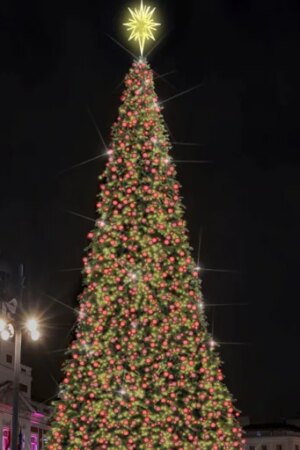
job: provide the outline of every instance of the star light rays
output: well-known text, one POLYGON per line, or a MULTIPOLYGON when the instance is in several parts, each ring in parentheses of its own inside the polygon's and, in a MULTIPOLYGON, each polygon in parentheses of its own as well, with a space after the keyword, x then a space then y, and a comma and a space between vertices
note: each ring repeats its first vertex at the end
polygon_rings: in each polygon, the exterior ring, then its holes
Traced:
MULTIPOLYGON (((248 306, 248 303, 204 303, 202 298, 198 302, 198 307, 201 313, 204 308, 211 308, 211 336, 208 344, 213 351, 217 346, 222 345, 250 345, 246 342, 241 342, 233 341, 235 342, 223 341, 215 340, 215 307, 229 307, 244 306, 248 306)), ((196 266, 194 270, 199 273, 205 271, 213 272, 234 273, 239 273, 235 270, 225 269, 211 269, 200 266, 200 257, 201 249, 203 238, 203 228, 201 228, 199 232, 198 241, 197 253, 196 266)))
POLYGON ((131 55, 134 58, 137 56, 123 45, 115 38, 108 33, 105 33, 109 38, 121 48, 127 53, 131 55))
POLYGON ((89 163, 104 157, 108 155, 107 154, 105 151, 105 153, 101 153, 101 154, 96 156, 92 158, 87 159, 79 163, 73 165, 61 171, 60 174, 63 174, 76 168, 81 167, 89 163))
POLYGON ((98 126, 94 116, 91 111, 89 107, 87 107, 87 111, 97 132, 104 147, 106 151, 107 153, 108 151, 108 149, 103 136, 98 126))
POLYGON ((79 314, 79 313, 78 309, 76 309, 65 303, 55 297, 48 294, 44 294, 44 296, 48 297, 48 298, 57 303, 61 305, 70 310, 77 315, 79 314))
POLYGON ((197 143, 191 142, 185 142, 173 141, 172 144, 177 146, 181 146, 196 147, 203 147, 206 145, 204 144, 197 143))
POLYGON ((64 210, 65 212, 69 214, 77 217, 82 218, 89 221, 93 223, 95 223, 96 219, 94 219, 90 217, 76 212, 71 210, 64 210))
POLYGON ((192 92, 192 91, 204 86, 204 83, 202 82, 197 85, 190 88, 184 90, 166 99, 159 102, 160 104, 161 105, 162 105, 168 102, 184 95, 188 93, 192 92))

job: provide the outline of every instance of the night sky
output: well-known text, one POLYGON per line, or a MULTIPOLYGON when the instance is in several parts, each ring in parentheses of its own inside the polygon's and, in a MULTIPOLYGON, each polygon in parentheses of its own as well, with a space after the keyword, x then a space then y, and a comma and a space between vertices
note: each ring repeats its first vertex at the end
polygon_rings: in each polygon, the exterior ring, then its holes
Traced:
MULTIPOLYGON (((299 227, 300 195, 298 155, 299 149, 299 37, 300 7, 296 1, 246 0, 204 0, 179 2, 162 0, 158 4, 164 25, 162 42, 149 57, 153 69, 159 74, 175 71, 155 83, 161 101, 200 83, 200 88, 166 103, 164 113, 173 141, 199 143, 198 147, 175 145, 172 155, 179 160, 212 160, 206 164, 179 163, 177 168, 185 205, 191 243, 197 253, 200 229, 202 233, 200 257, 201 266, 215 271, 202 270, 203 293, 208 304, 234 303, 236 306, 208 307, 207 314, 215 339, 224 343, 220 348, 228 384, 243 414, 262 421, 294 416, 300 409, 299 308, 299 227)), ((33 367, 33 395, 37 400, 45 400, 56 394, 64 354, 60 350, 68 345, 75 316, 70 308, 76 306, 76 297, 81 288, 80 272, 81 262, 92 222, 68 213, 72 211, 94 219, 99 174, 103 171, 105 160, 97 160, 76 168, 65 170, 102 152, 103 146, 88 110, 92 113, 107 144, 111 125, 116 117, 122 89, 121 83, 132 62, 132 57, 112 40, 109 35, 127 45, 119 30, 123 12, 129 1, 62 1, 30 0, 21 2, 3 0, 1 4, 0 49, 1 53, 0 104, 0 251, 14 265, 24 262, 26 277, 24 303, 25 309, 37 312, 43 323, 43 340, 35 344, 24 342, 23 362, 33 367), (70 307, 53 302, 52 296, 70 307)))

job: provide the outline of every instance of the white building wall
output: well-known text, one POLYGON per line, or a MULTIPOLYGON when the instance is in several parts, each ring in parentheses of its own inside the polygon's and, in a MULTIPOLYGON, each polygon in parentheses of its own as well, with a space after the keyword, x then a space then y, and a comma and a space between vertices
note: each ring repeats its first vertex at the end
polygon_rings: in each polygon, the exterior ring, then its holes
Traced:
MULTIPOLYGON (((2 341, 0 338, 0 385, 6 381, 13 381, 14 354, 14 344, 12 340, 6 341, 2 341)), ((22 364, 21 363, 20 384, 27 387, 27 391, 21 389, 22 394, 29 399, 31 398, 31 385, 32 379, 31 372, 31 368, 22 364)))
POLYGON ((252 446, 256 450, 300 450, 300 436, 263 436, 261 437, 248 437, 246 441, 245 450, 252 450, 252 446), (262 447, 266 445, 266 448, 262 447), (298 449, 297 447, 298 444, 298 449))
MULTIPOLYGON (((25 403, 20 397, 19 402, 19 423, 21 428, 24 441, 24 450, 31 450, 31 442, 32 428, 37 430, 36 435, 40 437, 41 432, 45 433, 48 428, 47 423, 47 417, 49 410, 46 405, 39 405, 31 401, 31 383, 32 381, 31 368, 22 364, 20 376, 20 392, 26 401, 25 403), (34 413, 36 409, 40 413, 34 413)), ((2 341, 0 338, 0 387, 8 381, 13 381, 14 355, 14 345, 13 341, 2 341)), ((12 392, 11 388, 5 391, 0 392, 0 450, 4 450, 2 444, 3 429, 7 428, 11 429, 12 413, 12 392)), ((44 444, 40 442, 39 450, 43 450, 44 444)))

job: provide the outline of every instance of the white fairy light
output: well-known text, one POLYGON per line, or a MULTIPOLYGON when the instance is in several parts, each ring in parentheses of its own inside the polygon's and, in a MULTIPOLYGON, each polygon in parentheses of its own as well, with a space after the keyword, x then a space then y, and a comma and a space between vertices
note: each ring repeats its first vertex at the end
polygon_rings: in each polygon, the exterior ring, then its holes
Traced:
POLYGON ((120 394, 122 396, 126 395, 126 390, 122 387, 120 387, 122 388, 117 391, 119 395, 120 394))
POLYGON ((94 350, 92 346, 88 344, 85 344, 83 347, 83 349, 86 354, 86 355, 91 356, 94 354, 94 350))
POLYGON ((203 310, 204 306, 203 302, 200 300, 198 302, 198 308, 201 310, 203 310))
POLYGON ((213 339, 212 337, 210 341, 209 340, 209 345, 212 350, 216 345, 216 343, 213 339))
POLYGON ((130 273, 129 276, 130 279, 134 281, 135 280, 137 279, 137 275, 134 273, 130 273))
POLYGON ((83 320, 86 316, 86 315, 84 311, 80 311, 79 314, 79 320, 83 320))

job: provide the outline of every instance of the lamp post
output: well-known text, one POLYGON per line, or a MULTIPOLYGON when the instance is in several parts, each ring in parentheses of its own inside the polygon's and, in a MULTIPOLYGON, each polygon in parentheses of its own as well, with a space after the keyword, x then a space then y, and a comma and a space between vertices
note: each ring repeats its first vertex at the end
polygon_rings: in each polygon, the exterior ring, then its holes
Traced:
POLYGON ((19 270, 19 286, 18 301, 16 309, 15 317, 12 321, 8 318, 0 318, 0 335, 2 339, 6 341, 14 336, 14 365, 13 388, 13 404, 12 429, 11 450, 18 450, 18 429, 19 407, 19 390, 21 366, 21 355, 22 333, 23 328, 25 328, 30 332, 32 340, 36 341, 40 335, 37 322, 35 319, 31 319, 27 320, 25 327, 24 327, 22 319, 23 308, 22 307, 23 282, 24 280, 23 265, 20 265, 19 270))
POLYGON ((21 355, 21 351, 22 333, 19 321, 20 317, 20 312, 22 308, 23 287, 24 283, 24 274, 23 265, 20 265, 19 270, 19 295, 17 307, 16 311, 15 330, 14 353, 14 367, 13 390, 13 405, 12 428, 12 450, 17 450, 18 441, 18 426, 19 404, 19 381, 20 375, 21 355))
POLYGON ((13 406, 12 429, 12 450, 17 450, 18 441, 18 426, 19 404, 19 381, 20 375, 21 353, 21 345, 22 335, 21 330, 18 326, 15 332, 15 344, 14 367, 13 391, 13 406))

